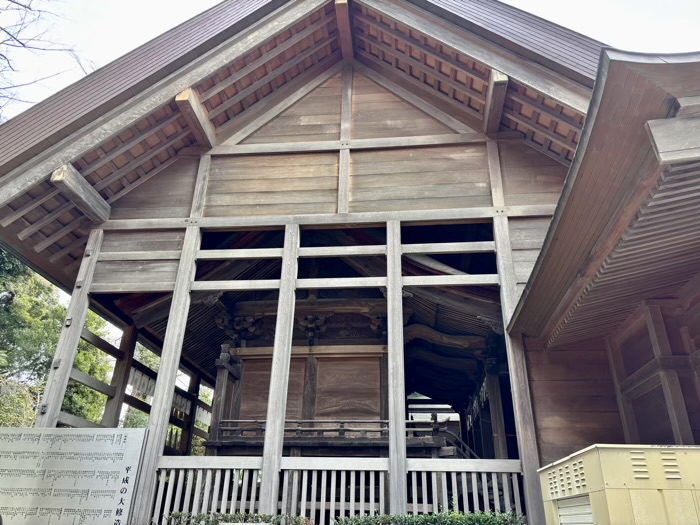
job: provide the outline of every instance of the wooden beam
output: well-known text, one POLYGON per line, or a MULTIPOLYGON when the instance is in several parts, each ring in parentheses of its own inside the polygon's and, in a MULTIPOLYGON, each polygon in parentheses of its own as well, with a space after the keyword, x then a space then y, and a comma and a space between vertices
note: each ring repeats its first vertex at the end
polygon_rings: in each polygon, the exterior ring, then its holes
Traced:
POLYGON ((612 374, 613 384, 615 389, 617 402, 626 443, 631 444, 639 442, 639 436, 635 413, 631 401, 622 393, 621 384, 626 378, 624 367, 616 338, 606 338, 607 353, 612 374))
POLYGON ((195 137, 198 145, 205 147, 214 147, 217 143, 215 129, 209 119, 206 108, 202 104, 195 90, 190 87, 181 92, 176 96, 175 101, 181 113, 195 137))
MULTIPOLYGON (((343 70, 342 98, 341 105, 341 124, 340 139, 339 164, 338 193, 338 202, 337 209, 338 213, 348 213, 349 209, 350 189, 350 151, 343 146, 350 143, 351 136, 352 114, 352 101, 353 69, 351 65, 347 64, 343 70)), ((347 15, 347 1, 344 1, 345 9, 347 15)), ((336 10, 338 7, 338 1, 336 1, 336 10)), ((352 44, 350 44, 352 53, 352 44)))
POLYGON ((492 68, 487 91, 486 104, 484 110, 484 118, 483 131, 487 134, 492 134, 499 131, 508 85, 508 76, 492 68))
POLYGON ((399 221, 389 221, 387 225, 387 262, 388 356, 389 435, 389 474, 390 478, 389 489, 389 510, 391 514, 407 514, 407 482, 406 421, 405 423, 406 402, 404 364, 404 334, 401 249, 401 229, 399 221))
POLYGON ((343 60, 351 60, 353 57, 353 50, 352 27, 349 9, 348 0, 335 0, 335 10, 338 28, 343 60))
POLYGON ((646 126, 655 153, 660 165, 666 167, 674 164, 695 161, 700 157, 700 118, 673 118, 648 121, 646 126))
POLYGON ((285 229, 284 252, 274 340, 274 350, 271 370, 264 443, 262 473, 262 484, 260 489, 259 510, 260 514, 276 514, 278 501, 279 475, 283 450, 285 418, 293 335, 295 302, 295 284, 298 268, 298 252, 300 241, 300 231, 298 225, 287 225, 285 229))
POLYGON ((115 390, 114 396, 107 400, 104 412, 101 421, 103 426, 110 428, 115 428, 118 426, 129 377, 131 371, 134 354, 137 342, 138 330, 134 325, 128 325, 123 332, 120 344, 120 350, 123 354, 123 358, 117 361, 112 376, 111 384, 115 390))
MULTIPOLYGON (((278 226, 288 223, 303 225, 348 225, 378 223, 394 220, 405 222, 419 221, 424 223, 429 220, 434 222, 452 220, 483 221, 499 215, 507 215, 511 217, 551 217, 555 210, 556 205, 522 205, 499 207, 488 206, 465 208, 432 210, 428 213, 422 210, 367 212, 343 214, 323 214, 234 217, 204 217, 197 220, 197 224, 206 229, 219 229, 278 226)), ((169 230, 186 228, 192 221, 188 218, 171 218, 169 219, 138 219, 110 220, 100 226, 106 230, 169 230)))
POLYGON ((78 346, 87 316, 89 303, 88 290, 93 277, 101 244, 105 233, 99 229, 95 229, 90 234, 88 242, 67 310, 65 319, 58 343, 35 425, 38 428, 51 428, 56 426, 75 357, 77 353, 78 346))
MULTIPOLYGON (((530 391, 524 341, 521 334, 505 334, 506 350, 511 387, 519 453, 522 462, 523 474, 525 485, 524 490, 529 523, 545 523, 544 509, 541 497, 539 476, 537 472, 540 464, 534 416, 530 391)), ((494 218, 494 240, 496 244, 496 259, 500 283, 501 305, 503 319, 506 326, 515 308, 517 301, 516 282, 507 216, 499 215, 494 218)), ((504 202, 503 184, 498 143, 491 141, 487 143, 487 155, 493 202, 494 206, 502 206, 504 202)))
POLYGON ((327 0, 301 0, 297 2, 291 2, 265 17, 249 28, 237 34, 233 37, 132 98, 99 119, 81 129, 45 151, 34 159, 13 170, 3 177, 3 187, 0 193, 0 208, 39 183, 48 179, 50 173, 62 165, 86 154, 98 144, 135 124, 145 116, 172 100, 181 91, 201 81, 240 57, 244 56, 265 42, 281 33, 325 4, 327 0))
POLYGON ((65 197, 69 199, 77 208, 91 220, 96 223, 102 223, 108 219, 111 211, 111 207, 80 173, 75 168, 72 164, 65 164, 53 172, 51 178, 51 183, 55 185, 65 197))
POLYGON ((201 376, 197 374, 190 377, 190 383, 188 387, 188 392, 191 396, 191 406, 189 414, 185 414, 185 427, 182 432, 181 435, 179 447, 179 452, 184 455, 189 455, 191 452, 193 437, 198 429, 195 427, 197 410, 201 383, 201 376))

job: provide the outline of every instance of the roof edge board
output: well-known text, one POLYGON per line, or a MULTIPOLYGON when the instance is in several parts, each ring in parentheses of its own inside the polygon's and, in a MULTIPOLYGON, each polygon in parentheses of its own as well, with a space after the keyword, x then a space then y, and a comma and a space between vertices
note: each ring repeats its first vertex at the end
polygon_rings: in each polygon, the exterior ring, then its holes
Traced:
POLYGON ((87 152, 93 147, 117 134, 149 113, 170 102, 176 95, 200 81, 208 75, 250 51, 257 46, 280 33, 303 17, 327 4, 332 0, 302 0, 287 5, 268 15, 252 26, 179 69, 128 100, 98 119, 78 130, 30 160, 19 166, 1 178, 0 206, 4 206, 16 196, 48 178, 53 170, 87 152))
POLYGON ((435 41, 493 69, 500 71, 521 84, 542 94, 579 113, 586 114, 590 100, 590 89, 556 72, 534 63, 525 64, 511 51, 476 34, 463 35, 464 30, 446 20, 415 6, 400 4, 394 0, 354 0, 359 4, 378 12, 384 16, 427 35, 435 41), (422 17, 415 17, 416 12, 422 13, 422 17))
MULTIPOLYGON (((594 85, 595 78, 579 72, 551 58, 546 57, 524 46, 514 42, 458 14, 439 6, 428 0, 407 0, 412 4, 436 15, 497 44, 517 52, 527 58, 532 59, 544 66, 564 75, 573 80, 590 88, 594 85)), ((565 32, 579 35, 602 47, 607 47, 607 45, 583 34, 572 30, 556 23, 502 2, 498 2, 509 9, 537 19, 552 27, 565 32)))
MULTIPOLYGON (((604 49, 601 53, 597 77, 591 102, 589 113, 582 131, 580 141, 570 168, 558 203, 543 245, 532 272, 507 327, 509 334, 522 331, 521 316, 526 307, 529 293, 535 284, 539 282, 543 264, 558 236, 558 231, 565 211, 575 189, 579 170, 583 162, 591 153, 587 153, 591 141, 591 137, 606 88, 608 75, 612 67, 617 66, 627 67, 638 70, 638 66, 649 64, 684 63, 700 61, 700 53, 689 53, 662 55, 631 52, 609 49, 604 49)), ((547 339, 550 334, 525 334, 540 339, 547 339)), ((571 310, 571 305, 568 305, 567 312, 571 310)))

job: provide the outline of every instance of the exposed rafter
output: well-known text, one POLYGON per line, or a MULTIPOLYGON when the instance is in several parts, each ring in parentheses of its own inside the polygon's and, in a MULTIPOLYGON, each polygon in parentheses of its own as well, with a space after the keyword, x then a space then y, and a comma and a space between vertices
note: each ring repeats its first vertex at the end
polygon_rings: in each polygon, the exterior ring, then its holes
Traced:
POLYGON ((187 123, 189 127, 192 131, 199 145, 207 147, 212 147, 217 144, 216 133, 208 117, 206 110, 201 103, 195 91, 190 88, 188 88, 176 96, 175 101, 187 123))
POLYGON ((350 60, 353 58, 353 41, 349 9, 348 0, 335 0, 335 10, 339 33, 343 59, 350 60))
POLYGON ((499 131, 501 121, 504 107, 508 84, 508 76, 494 69, 491 73, 489 80, 484 117, 483 131, 487 134, 492 134, 499 131))
POLYGON ((72 164, 66 164, 53 172, 50 180, 64 196, 70 200, 82 213, 95 223, 100 223, 105 221, 109 218, 111 210, 110 206, 102 197, 86 180, 75 168, 72 164))

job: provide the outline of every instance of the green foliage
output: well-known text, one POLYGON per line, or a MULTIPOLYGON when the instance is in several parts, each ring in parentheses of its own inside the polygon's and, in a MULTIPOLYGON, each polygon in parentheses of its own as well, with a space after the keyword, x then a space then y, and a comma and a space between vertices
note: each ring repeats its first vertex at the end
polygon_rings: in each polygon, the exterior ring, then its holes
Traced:
POLYGON ((166 525, 217 525, 221 523, 269 523, 273 525, 313 525, 313 522, 303 517, 281 516, 276 516, 256 514, 204 514, 194 515, 187 513, 173 513, 167 518, 166 525))
POLYGON ((15 427, 23 428, 33 426, 35 419, 35 406, 40 392, 29 386, 17 383, 11 379, 0 377, 0 426, 15 427))
MULTIPOLYGON (((0 393, 0 426, 32 426, 34 419, 34 414, 41 389, 45 384, 66 313, 65 308, 59 301, 59 292, 54 286, 5 252, 0 251, 0 292, 10 292, 12 299, 0 302, 0 374, 5 386, 0 393), (15 407, 14 411, 4 407, 15 407), (9 385, 17 386, 12 390, 9 385)), ((62 410, 95 422, 100 422, 105 400, 104 396, 84 386, 71 383, 68 388, 62 410)), ((82 341, 75 362, 76 368, 104 382, 108 382, 112 368, 110 358, 99 350, 82 341)), ((90 311, 86 325, 90 331, 102 337, 106 336, 106 322, 90 311)))
MULTIPOLYGON (((123 428, 147 428, 149 420, 149 415, 139 410, 132 407, 128 407, 122 422, 123 428)), ((160 364, 160 358, 155 354, 139 343, 137 344, 134 355, 134 359, 157 372, 160 364)), ((132 395, 145 402, 149 402, 147 398, 133 391, 132 395)))
POLYGON ((479 512, 471 514, 465 514, 457 512, 446 512, 437 514, 425 515, 388 515, 362 516, 346 518, 340 518, 335 520, 336 525, 526 525, 526 520, 524 516, 513 513, 487 512, 479 512))
MULTIPOLYGON (((495 512, 479 512, 471 514, 464 514, 455 512, 427 515, 389 515, 361 516, 346 518, 339 518, 335 520, 335 525, 526 525, 525 516, 512 513, 507 514, 495 512)), ((187 513, 173 513, 167 520, 167 525, 217 525, 223 523, 270 523, 274 525, 312 525, 312 521, 302 517, 280 516, 272 516, 252 514, 204 514, 194 515, 187 513)))

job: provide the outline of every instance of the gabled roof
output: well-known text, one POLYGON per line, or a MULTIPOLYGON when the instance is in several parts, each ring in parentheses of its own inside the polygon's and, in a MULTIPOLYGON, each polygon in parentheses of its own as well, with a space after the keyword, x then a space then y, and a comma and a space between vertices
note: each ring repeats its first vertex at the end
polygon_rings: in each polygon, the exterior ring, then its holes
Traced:
POLYGON ((679 106, 696 103, 700 94, 700 53, 661 56, 608 51, 603 53, 588 119, 544 245, 509 327, 511 331, 542 339, 555 346, 576 340, 609 334, 645 299, 677 297, 681 288, 700 268, 700 227, 697 219, 698 169, 695 134, 689 127, 686 132, 679 106), (662 164, 654 131, 669 131, 678 152, 673 152, 673 160, 662 164))
POLYGON ((499 44, 592 88, 595 79, 600 55, 605 45, 591 38, 496 0, 409 0, 410 2, 450 21, 474 33, 499 44))
POLYGON ((37 104, 0 126, 0 177, 41 151, 129 99, 146 87, 151 85, 253 24, 286 2, 286 0, 227 0, 155 38, 37 104))
MULTIPOLYGON (((220 143, 226 139, 239 141, 250 135, 266 113, 283 110, 340 69, 348 56, 343 44, 352 41, 356 60, 372 74, 384 78, 449 115, 458 130, 485 128, 489 105, 500 99, 490 136, 518 139, 568 166, 578 142, 590 96, 589 88, 559 73, 521 57, 516 52, 401 0, 352 0, 348 19, 342 21, 332 0, 228 0, 155 39, 0 126, 0 241, 56 282, 68 287, 74 279, 90 225, 77 207, 47 180, 54 170, 70 162, 104 200, 114 203, 174 163, 190 146, 203 145, 203 134, 220 143), (501 98, 494 96, 496 81, 501 98)), ((504 16, 520 16, 519 11, 502 6, 504 16)))

